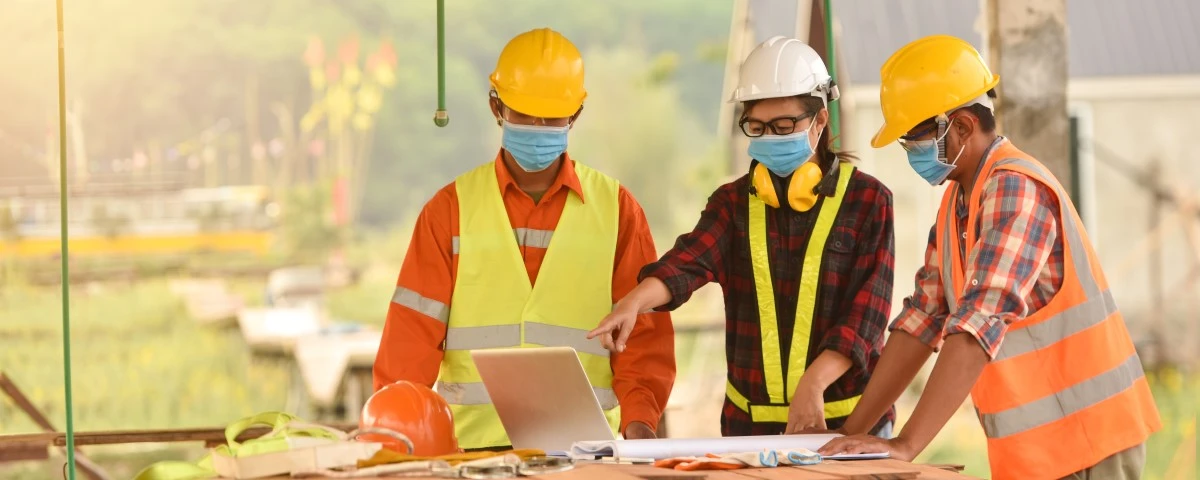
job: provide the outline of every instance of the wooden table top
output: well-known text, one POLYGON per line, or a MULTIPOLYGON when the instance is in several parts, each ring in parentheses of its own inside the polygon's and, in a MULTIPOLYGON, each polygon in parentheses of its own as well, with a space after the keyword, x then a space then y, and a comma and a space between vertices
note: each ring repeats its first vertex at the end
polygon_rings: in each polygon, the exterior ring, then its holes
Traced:
MULTIPOLYGON (((826 461, 818 465, 736 470, 687 472, 655 467, 648 465, 637 465, 584 463, 569 471, 521 478, 552 480, 910 480, 960 480, 976 478, 953 471, 929 465, 914 464, 892 459, 878 460, 826 461)), ((397 477, 364 477, 357 480, 391 480, 397 477)), ((402 477, 413 480, 444 480, 438 477, 402 477)), ((270 479, 284 480, 290 477, 281 476, 270 479)))

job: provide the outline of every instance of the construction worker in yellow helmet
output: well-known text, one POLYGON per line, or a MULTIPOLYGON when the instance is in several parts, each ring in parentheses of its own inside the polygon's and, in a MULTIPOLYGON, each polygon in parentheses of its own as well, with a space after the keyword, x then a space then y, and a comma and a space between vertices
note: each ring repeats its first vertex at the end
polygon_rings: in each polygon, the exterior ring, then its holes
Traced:
POLYGON ((582 113, 585 96, 583 59, 576 47, 560 33, 544 28, 519 34, 502 49, 490 82, 489 107, 504 135, 495 159, 463 174, 434 195, 419 215, 390 306, 373 373, 375 390, 401 379, 435 387, 451 406, 459 445, 466 450, 504 448, 511 445, 470 356, 469 350, 534 346, 572 346, 577 352, 595 393, 614 430, 630 439, 654 438, 675 378, 673 330, 668 313, 648 313, 640 316, 647 327, 630 340, 626 352, 612 354, 585 334, 636 284, 639 269, 657 257, 645 214, 635 198, 617 181, 568 156, 567 135, 582 113))
POLYGON ((1139 359, 1098 260, 1069 195, 1048 168, 998 134, 992 108, 999 79, 970 44, 953 36, 936 35, 918 39, 895 52, 882 67, 880 99, 884 122, 871 142, 878 149, 898 140, 914 170, 932 185, 948 184, 927 247, 924 266, 916 274, 916 288, 890 326, 892 333, 861 401, 841 430, 849 436, 835 439, 820 449, 821 454, 888 452, 897 459, 910 460, 921 452, 970 394, 987 439, 991 473, 993 479, 1139 478, 1145 462, 1145 440, 1162 426, 1139 359), (915 410, 896 438, 885 440, 864 434, 897 398, 934 351, 942 350, 915 410))

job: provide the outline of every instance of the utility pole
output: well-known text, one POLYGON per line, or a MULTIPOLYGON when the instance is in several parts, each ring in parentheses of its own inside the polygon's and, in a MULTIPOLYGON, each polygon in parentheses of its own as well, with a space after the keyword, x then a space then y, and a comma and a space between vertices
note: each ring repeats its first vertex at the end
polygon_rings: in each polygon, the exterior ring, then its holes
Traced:
POLYGON ((998 90, 997 117, 999 132, 1012 140, 1014 144, 1046 165, 1064 186, 1072 185, 1075 172, 1071 168, 1069 150, 1069 130, 1066 93, 1068 73, 1067 63, 1066 0, 983 0, 984 13, 988 21, 987 47, 989 64, 1001 80, 998 90))
POLYGON ((740 114, 740 105, 728 101, 738 83, 740 65, 755 44, 753 30, 750 21, 750 0, 734 0, 729 39, 727 47, 725 70, 717 129, 718 137, 723 140, 721 147, 728 156, 729 168, 726 174, 739 174, 748 170, 750 161, 746 152, 748 141, 741 133, 740 128, 736 124, 736 119, 740 114))

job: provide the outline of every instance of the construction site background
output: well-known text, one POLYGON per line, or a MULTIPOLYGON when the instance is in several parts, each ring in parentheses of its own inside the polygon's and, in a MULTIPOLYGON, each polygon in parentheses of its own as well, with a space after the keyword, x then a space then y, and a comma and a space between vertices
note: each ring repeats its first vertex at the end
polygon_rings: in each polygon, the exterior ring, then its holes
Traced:
MULTIPOLYGON (((416 215, 431 194, 468 168, 493 159, 501 137, 486 104, 488 75, 504 42, 521 31, 549 25, 577 43, 585 57, 589 95, 583 115, 571 135, 571 155, 621 180, 645 208, 660 254, 694 224, 711 190, 744 172, 744 145, 732 134, 727 98, 730 68, 745 49, 780 29, 795 28, 813 2, 769 1, 614 0, 597 2, 447 0, 446 93, 451 123, 442 129, 432 123, 437 91, 434 2, 282 0, 69 1, 66 16, 72 308, 75 430, 219 426, 258 411, 286 409, 315 420, 353 420, 370 384, 368 350, 381 327, 416 215)), ((1079 207, 1141 354, 1165 424, 1149 443, 1146 478, 1184 478, 1196 470, 1196 418, 1200 381, 1200 164, 1194 161, 1194 120, 1200 101, 1200 9, 1186 0, 1144 2, 1107 0, 1067 5, 1069 143, 1079 207)), ((58 141, 54 9, 36 0, 7 0, 0 7, 0 260, 0 373, 60 430, 65 422, 58 251, 58 141)), ((911 172, 898 146, 875 151, 866 142, 879 124, 878 67, 902 43, 933 32, 959 35, 988 52, 988 12, 994 2, 835 0, 843 145, 860 157, 859 167, 882 180, 894 193, 896 252, 894 312, 909 292, 941 194, 911 172)), ((719 287, 711 284, 675 315, 679 372, 665 427, 671 437, 716 436, 725 380, 723 311, 719 287)), ((965 464, 969 475, 987 476, 984 440, 968 401, 918 461, 965 464)), ((154 460, 199 458, 199 446, 84 447, 81 451, 114 478, 126 478, 154 460)), ((59 478, 61 460, 6 462, 0 454, 0 478, 59 478)), ((0 394, 0 435, 41 431, 19 403, 0 394)), ((899 402, 901 427, 920 392, 927 370, 899 402)))

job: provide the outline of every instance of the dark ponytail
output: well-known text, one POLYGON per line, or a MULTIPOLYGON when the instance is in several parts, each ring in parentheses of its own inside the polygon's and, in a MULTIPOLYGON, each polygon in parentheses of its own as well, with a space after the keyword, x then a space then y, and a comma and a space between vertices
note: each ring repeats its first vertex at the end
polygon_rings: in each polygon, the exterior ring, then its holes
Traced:
MULTIPOLYGON (((835 166, 835 161, 839 163, 857 160, 856 156, 846 151, 837 151, 832 148, 833 140, 831 125, 831 117, 824 127, 816 146, 814 155, 819 159, 818 164, 824 174, 822 179, 816 188, 818 194, 825 196, 832 196, 836 194, 837 175, 828 171, 835 166)), ((825 107, 823 100, 819 97, 807 95, 797 96, 806 111, 818 112, 825 107)))

